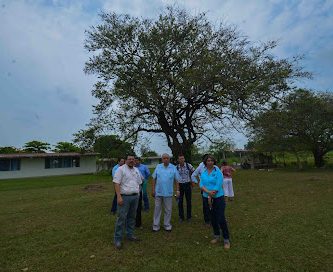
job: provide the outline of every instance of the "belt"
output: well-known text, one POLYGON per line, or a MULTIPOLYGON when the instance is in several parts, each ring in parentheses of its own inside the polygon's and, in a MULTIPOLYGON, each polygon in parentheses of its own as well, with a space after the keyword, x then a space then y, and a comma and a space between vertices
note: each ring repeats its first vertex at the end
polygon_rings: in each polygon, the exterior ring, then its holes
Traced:
POLYGON ((136 196, 139 194, 137 193, 134 193, 130 194, 121 194, 121 196, 136 196))

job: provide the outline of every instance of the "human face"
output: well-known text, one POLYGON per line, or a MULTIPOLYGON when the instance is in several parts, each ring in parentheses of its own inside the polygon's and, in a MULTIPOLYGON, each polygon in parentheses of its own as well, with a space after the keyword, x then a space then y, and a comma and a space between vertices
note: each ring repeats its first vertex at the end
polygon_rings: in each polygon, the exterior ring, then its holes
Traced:
POLYGON ((125 164, 125 159, 121 159, 118 164, 120 165, 118 166, 121 166, 125 164))
POLYGON ((127 159, 126 164, 131 168, 133 168, 135 163, 135 159, 134 156, 128 156, 127 159))
POLYGON ((210 158, 208 158, 206 162, 206 167, 209 169, 213 168, 214 164, 214 160, 210 158))
POLYGON ((178 161, 180 165, 184 165, 185 161, 185 157, 183 156, 179 156, 178 159, 178 161))
POLYGON ((135 166, 141 165, 140 164, 140 160, 139 159, 135 159, 135 166))
POLYGON ((162 161, 165 166, 167 166, 168 165, 170 161, 170 157, 166 155, 163 155, 162 157, 162 161))

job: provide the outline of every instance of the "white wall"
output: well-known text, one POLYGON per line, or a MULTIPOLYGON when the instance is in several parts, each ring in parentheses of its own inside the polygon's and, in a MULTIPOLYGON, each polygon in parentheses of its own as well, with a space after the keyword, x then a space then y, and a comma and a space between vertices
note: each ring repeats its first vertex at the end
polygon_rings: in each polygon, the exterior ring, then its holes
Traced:
POLYGON ((22 178, 29 177, 49 176, 60 175, 70 175, 77 174, 96 173, 96 156, 84 156, 80 158, 80 167, 62 168, 55 168, 45 169, 45 158, 21 158, 21 169, 16 171, 0 171, 0 179, 22 178))

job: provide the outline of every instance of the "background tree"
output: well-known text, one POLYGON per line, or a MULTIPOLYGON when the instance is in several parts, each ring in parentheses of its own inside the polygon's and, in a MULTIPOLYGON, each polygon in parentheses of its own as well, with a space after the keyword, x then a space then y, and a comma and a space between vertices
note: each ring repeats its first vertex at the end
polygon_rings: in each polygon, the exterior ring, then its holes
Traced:
POLYGON ((25 143, 24 147, 23 148, 25 152, 40 153, 44 153, 49 149, 50 145, 49 143, 39 141, 35 140, 25 143))
MULTIPOLYGON (((91 28, 87 33, 85 47, 92 55, 85 67, 86 73, 97 75, 100 80, 96 83, 92 94, 100 101, 94 108, 95 116, 88 126, 88 130, 93 130, 97 134, 105 130, 115 131, 125 138, 135 137, 141 132, 163 133, 175 157, 182 152, 187 159, 191 159, 191 148, 194 143, 213 129, 219 132, 220 128, 225 125, 226 119, 248 119, 255 113, 264 108, 266 104, 289 89, 290 84, 296 79, 308 75, 298 68, 298 57, 292 60, 278 59, 271 54, 271 50, 277 45, 273 42, 257 45, 252 43, 234 28, 225 25, 213 26, 207 19, 204 13, 194 16, 185 11, 168 7, 156 20, 134 18, 128 15, 101 14, 102 24, 91 28)), ((84 138, 85 130, 81 130, 75 137, 84 138)))
POLYGON ((80 152, 80 148, 74 144, 70 142, 58 142, 55 146, 53 151, 56 152, 60 153, 73 152, 80 152))
POLYGON ((223 161, 221 160, 226 159, 226 153, 230 152, 235 148, 235 144, 230 140, 219 140, 221 141, 216 141, 211 144, 209 148, 209 153, 213 155, 218 162, 223 161))
POLYGON ((147 151, 140 156, 144 157, 157 157, 158 156, 157 152, 152 150, 149 150, 147 151))
POLYGON ((117 158, 121 157, 125 158, 127 154, 134 154, 134 152, 131 144, 121 140, 115 135, 104 135, 97 138, 93 146, 95 152, 97 152, 101 154, 100 156, 104 158, 117 158))
POLYGON ((333 95, 328 93, 315 93, 308 90, 299 89, 284 98, 279 105, 275 105, 267 111, 258 115, 250 124, 252 133, 251 138, 256 142, 256 146, 267 151, 287 151, 295 153, 300 164, 300 160, 297 154, 300 151, 310 151, 313 155, 316 167, 322 167, 324 164, 324 155, 329 151, 333 149, 333 95))
POLYGON ((21 151, 15 147, 10 146, 6 146, 4 147, 0 147, 0 154, 5 154, 18 153, 21 151))

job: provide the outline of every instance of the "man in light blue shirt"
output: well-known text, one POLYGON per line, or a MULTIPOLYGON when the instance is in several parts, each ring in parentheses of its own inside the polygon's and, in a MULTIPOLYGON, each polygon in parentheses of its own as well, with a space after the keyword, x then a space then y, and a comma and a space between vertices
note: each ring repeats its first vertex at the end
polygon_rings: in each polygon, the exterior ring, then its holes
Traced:
POLYGON ((162 203, 164 207, 164 228, 167 232, 172 230, 171 220, 172 208, 172 203, 173 191, 174 183, 176 183, 177 193, 177 197, 179 197, 179 183, 180 177, 176 167, 170 163, 170 156, 167 154, 162 154, 162 163, 157 166, 152 176, 153 177, 152 188, 152 195, 155 199, 155 204, 153 224, 153 231, 160 231, 160 221, 162 210, 162 203))

